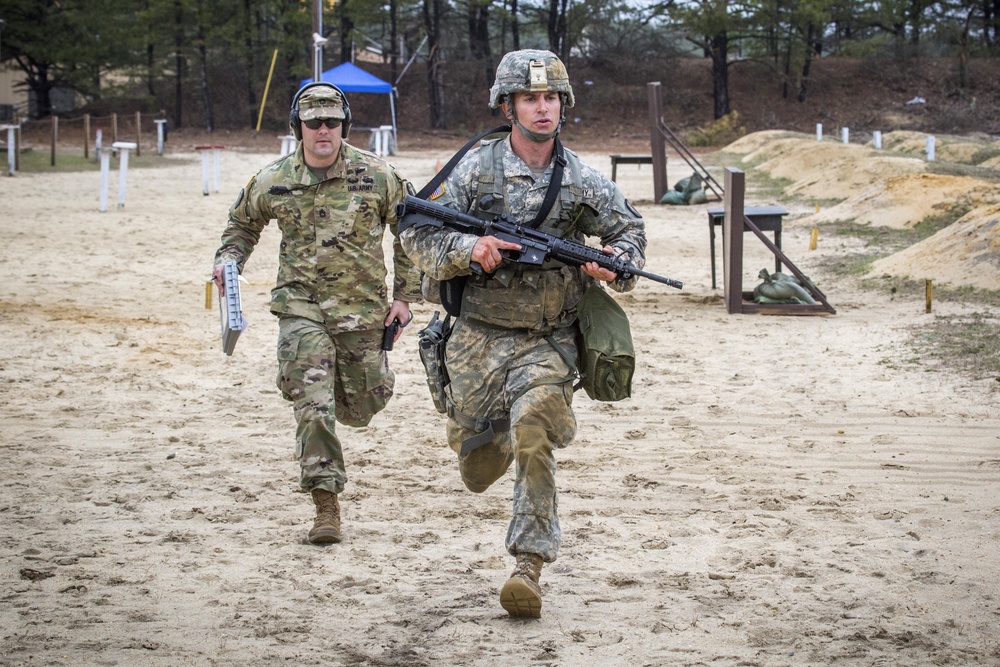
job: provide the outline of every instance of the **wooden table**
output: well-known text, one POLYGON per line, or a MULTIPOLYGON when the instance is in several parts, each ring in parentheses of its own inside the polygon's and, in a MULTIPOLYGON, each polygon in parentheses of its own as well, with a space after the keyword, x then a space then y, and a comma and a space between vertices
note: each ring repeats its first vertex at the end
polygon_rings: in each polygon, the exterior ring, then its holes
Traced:
POLYGON ((611 180, 616 182, 617 168, 618 164, 635 164, 639 165, 644 164, 648 164, 652 165, 652 156, 648 155, 627 155, 616 154, 610 155, 612 171, 611 180))
MULTIPOLYGON (((770 231, 774 233, 774 241, 776 248, 781 249, 782 218, 789 212, 780 206, 759 206, 757 207, 745 207, 744 211, 745 217, 752 221, 761 231, 770 231)), ((712 288, 716 288, 715 226, 721 226, 725 218, 725 209, 721 207, 715 207, 707 209, 710 235, 712 288)), ((776 256, 775 261, 775 272, 781 271, 781 260, 776 256)), ((750 231, 744 222, 744 232, 750 231)))

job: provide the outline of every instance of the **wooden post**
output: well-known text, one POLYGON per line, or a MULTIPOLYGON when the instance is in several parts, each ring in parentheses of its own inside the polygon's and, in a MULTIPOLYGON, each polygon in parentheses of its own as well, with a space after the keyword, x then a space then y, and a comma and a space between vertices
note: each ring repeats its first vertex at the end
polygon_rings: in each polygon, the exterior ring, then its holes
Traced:
POLYGON ((136 110, 135 115, 135 123, 136 142, 135 154, 138 158, 141 154, 141 112, 136 110))
POLYGON ((932 279, 925 279, 925 313, 932 313, 932 305, 933 283, 932 279))
POLYGON ((58 138, 58 116, 51 114, 51 150, 50 165, 54 167, 56 164, 56 149, 58 138))
POLYGON ((15 131, 16 138, 15 151, 15 170, 19 172, 21 168, 20 157, 21 135, 21 127, 20 122, 15 131))
POLYGON ((660 130, 660 125, 662 117, 660 82, 649 82, 647 85, 650 129, 651 149, 654 193, 654 203, 658 203, 667 191, 666 156, 664 138, 660 130))
POLYGON ((725 169, 724 186, 724 202, 725 218, 723 226, 723 239, 725 250, 723 254, 724 293, 728 314, 742 314, 743 235, 744 227, 744 201, 745 173, 741 170, 730 167, 725 169))
POLYGON ((90 129, 90 114, 85 112, 84 117, 84 158, 87 159, 89 158, 89 149, 90 141, 89 143, 90 129))
POLYGON ((118 140, 118 117, 116 112, 112 112, 112 143, 117 142, 118 140))

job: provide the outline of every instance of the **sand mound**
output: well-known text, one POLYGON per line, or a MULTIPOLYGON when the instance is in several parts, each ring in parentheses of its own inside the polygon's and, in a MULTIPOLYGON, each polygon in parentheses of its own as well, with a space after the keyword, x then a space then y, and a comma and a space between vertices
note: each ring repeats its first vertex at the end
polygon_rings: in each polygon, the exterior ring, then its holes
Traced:
MULTIPOLYGON (((957 207, 974 210, 946 229, 907 250, 880 261, 874 272, 933 279, 942 282, 993 289, 1000 289, 1000 242, 994 229, 1000 194, 995 182, 964 176, 950 176, 926 173, 927 163, 922 157, 928 135, 918 132, 890 132, 883 137, 883 151, 867 146, 829 141, 817 142, 814 136, 778 131, 752 133, 727 146, 723 151, 740 156, 739 165, 776 179, 792 182, 784 188, 787 197, 812 200, 837 200, 841 203, 815 214, 787 223, 791 225, 811 225, 844 221, 899 228, 913 227, 930 216, 945 215, 957 207)), ((1000 158, 982 159, 1000 144, 981 137, 961 137, 941 136, 935 150, 938 161, 963 161, 970 165, 980 158, 981 166, 1000 165, 1000 158)))
POLYGON ((912 227, 929 216, 945 214, 955 205, 979 207, 1000 202, 1000 193, 994 185, 975 178, 928 174, 924 173, 892 177, 874 184, 856 196, 825 210, 798 220, 795 224, 811 225, 841 221, 850 221, 860 224, 899 228, 912 227))
MULTIPOLYGON (((935 135, 935 160, 960 164, 977 165, 983 163, 986 158, 990 156, 990 149, 997 149, 1000 142, 994 142, 985 137, 971 137, 948 135, 935 135)), ((908 131, 896 131, 884 134, 882 143, 883 149, 922 157, 926 155, 928 133, 908 131)))
POLYGON ((884 274, 906 276, 915 279, 932 279, 936 282, 950 284, 954 286, 965 285, 994 290, 1000 289, 1000 205, 995 204, 976 209, 936 234, 898 253, 875 262, 869 275, 875 276, 884 274))
POLYGON ((798 138, 783 138, 744 156, 743 160, 776 179, 791 180, 792 184, 786 188, 786 194, 814 199, 846 199, 872 184, 889 176, 923 172, 926 164, 919 159, 884 155, 864 146, 798 138))
POLYGON ((769 146, 780 139, 791 138, 796 138, 805 139, 808 135, 780 130, 768 130, 764 131, 756 132, 744 136, 728 145, 723 150, 723 152, 744 155, 751 153, 759 149, 769 146))

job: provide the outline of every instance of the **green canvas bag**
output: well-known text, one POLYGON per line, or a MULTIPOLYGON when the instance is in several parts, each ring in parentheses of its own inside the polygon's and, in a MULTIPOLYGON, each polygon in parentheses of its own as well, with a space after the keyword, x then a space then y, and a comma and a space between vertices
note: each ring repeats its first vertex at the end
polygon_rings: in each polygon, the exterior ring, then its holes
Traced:
POLYGON ((599 286, 593 285, 586 290, 577 307, 579 335, 577 364, 582 386, 591 399, 608 402, 618 401, 630 397, 632 380, 635 367, 635 354, 627 315, 615 299, 599 286))

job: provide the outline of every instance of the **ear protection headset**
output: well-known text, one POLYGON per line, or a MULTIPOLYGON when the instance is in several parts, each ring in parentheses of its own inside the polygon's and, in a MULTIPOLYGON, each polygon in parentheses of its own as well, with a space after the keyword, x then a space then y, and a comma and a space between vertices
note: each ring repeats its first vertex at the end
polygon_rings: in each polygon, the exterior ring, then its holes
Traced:
POLYGON ((315 81, 306 84, 300 88, 293 98, 289 116, 289 124, 296 139, 300 141, 302 137, 301 128, 301 122, 299 116, 299 101, 302 95, 308 90, 312 88, 323 86, 331 88, 339 92, 343 100, 343 108, 345 117, 342 121, 342 138, 347 139, 350 130, 353 122, 351 110, 346 96, 341 89, 332 83, 320 81, 315 81))

